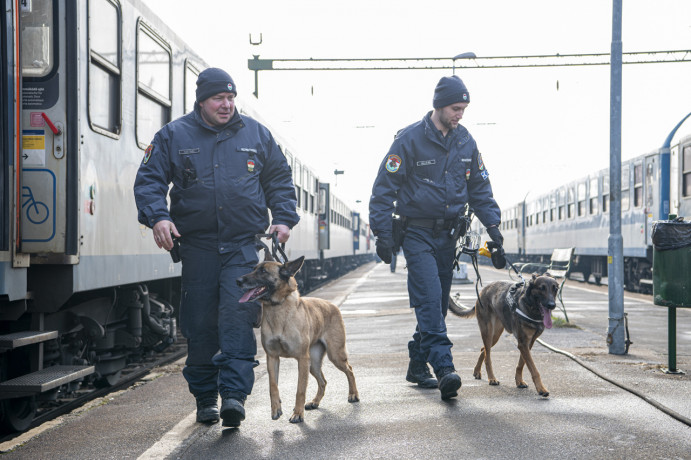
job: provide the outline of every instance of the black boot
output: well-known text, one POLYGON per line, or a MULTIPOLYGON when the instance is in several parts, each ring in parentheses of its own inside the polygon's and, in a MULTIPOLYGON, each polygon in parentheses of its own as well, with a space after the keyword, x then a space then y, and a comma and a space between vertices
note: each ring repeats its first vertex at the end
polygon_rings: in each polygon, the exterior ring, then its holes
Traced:
POLYGON ((441 399, 445 400, 458 396, 458 390, 462 384, 460 376, 458 375, 453 367, 446 367, 437 372, 437 377, 439 380, 439 389, 441 393, 441 399))
POLYGON ((432 375, 428 367, 426 362, 413 360, 411 358, 406 377, 407 382, 416 383, 422 388, 437 388, 439 382, 432 375))
POLYGON ((239 427, 241 423, 245 418, 244 402, 233 398, 223 398, 220 415, 223 420, 222 426, 227 427, 239 427))
POLYGON ((218 394, 214 391, 213 393, 203 394, 196 397, 197 412, 196 417, 196 421, 202 423, 217 423, 219 420, 219 411, 217 402, 218 398, 218 394))

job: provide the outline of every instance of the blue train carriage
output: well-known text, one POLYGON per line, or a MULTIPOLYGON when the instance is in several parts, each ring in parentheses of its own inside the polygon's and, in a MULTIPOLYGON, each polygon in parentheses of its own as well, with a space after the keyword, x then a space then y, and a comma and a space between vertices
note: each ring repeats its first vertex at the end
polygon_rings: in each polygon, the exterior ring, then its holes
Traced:
POLYGON ((23 431, 35 414, 37 398, 45 400, 72 393, 83 384, 108 385, 118 380, 122 369, 133 360, 158 351, 176 340, 174 305, 178 305, 180 265, 173 264, 169 255, 156 247, 149 229, 137 223, 132 187, 136 171, 156 130, 193 107, 196 76, 206 65, 139 1, 81 0, 2 0, 2 138, 0 253, 0 420, 6 429, 23 431))
MULTIPOLYGON (((521 202, 502 208, 502 232, 505 237, 505 251, 516 260, 547 263, 554 248, 575 247, 572 273, 579 273, 583 281, 591 280, 599 284, 602 278, 607 276, 610 199, 609 169, 604 169, 535 197, 528 196, 521 202)), ((636 292, 650 292, 652 288, 652 247, 651 234, 653 221, 667 218, 668 214, 691 215, 691 135, 671 145, 668 157, 669 165, 664 167, 665 148, 621 162, 621 229, 623 244, 625 289, 636 292)))

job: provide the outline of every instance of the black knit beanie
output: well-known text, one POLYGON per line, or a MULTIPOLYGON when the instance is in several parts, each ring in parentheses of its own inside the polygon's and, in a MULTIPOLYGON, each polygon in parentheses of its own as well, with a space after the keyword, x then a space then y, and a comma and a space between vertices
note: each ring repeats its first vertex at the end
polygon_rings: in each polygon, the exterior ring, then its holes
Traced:
POLYGON ((216 94, 223 92, 229 92, 237 95, 237 91, 234 82, 228 73, 221 69, 217 68, 208 68, 200 73, 196 82, 197 87, 196 92, 196 101, 201 102, 216 94))
POLYGON ((442 77, 436 86, 433 101, 433 107, 436 109, 460 102, 470 102, 468 90, 461 79, 458 76, 454 75, 450 77, 442 77))

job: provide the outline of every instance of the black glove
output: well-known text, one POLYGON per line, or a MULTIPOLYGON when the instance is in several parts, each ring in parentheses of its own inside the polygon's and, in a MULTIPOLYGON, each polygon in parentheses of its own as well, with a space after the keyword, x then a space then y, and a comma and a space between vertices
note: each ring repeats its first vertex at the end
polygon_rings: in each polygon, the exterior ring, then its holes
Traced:
POLYGON ((391 264, 392 260, 393 250, 393 244, 389 240, 378 238, 376 242, 376 250, 377 254, 382 260, 386 264, 391 264))
POLYGON ((489 236, 492 240, 494 242, 501 246, 502 244, 503 246, 503 237, 498 227, 494 226, 492 227, 487 228, 487 232, 489 236))

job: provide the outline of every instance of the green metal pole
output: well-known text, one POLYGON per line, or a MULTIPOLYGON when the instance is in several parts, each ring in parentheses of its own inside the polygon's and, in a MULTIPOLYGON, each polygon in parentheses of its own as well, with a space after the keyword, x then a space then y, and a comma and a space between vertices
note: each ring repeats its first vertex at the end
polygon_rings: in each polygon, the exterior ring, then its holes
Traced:
POLYGON ((668 307, 668 359, 669 373, 677 373, 676 362, 676 307, 668 307))

